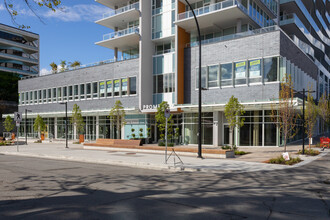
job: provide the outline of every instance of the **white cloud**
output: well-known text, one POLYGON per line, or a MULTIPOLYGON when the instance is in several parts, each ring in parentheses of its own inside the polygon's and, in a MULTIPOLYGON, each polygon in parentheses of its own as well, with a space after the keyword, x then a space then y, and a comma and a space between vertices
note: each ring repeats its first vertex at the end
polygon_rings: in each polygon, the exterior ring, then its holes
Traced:
POLYGON ((101 6, 94 5, 88 4, 79 4, 81 5, 76 5, 68 7, 69 6, 64 6, 64 8, 56 11, 56 12, 51 11, 47 11, 46 13, 42 15, 42 17, 49 18, 55 18, 65 22, 71 22, 88 21, 92 21, 92 22, 101 18, 104 13, 109 12, 109 9, 105 7, 101 6))
POLYGON ((0 11, 2 11, 6 10, 4 6, 2 5, 0 5, 0 11))
POLYGON ((43 68, 42 70, 41 68, 40 75, 41 76, 52 74, 52 71, 45 68, 43 68))

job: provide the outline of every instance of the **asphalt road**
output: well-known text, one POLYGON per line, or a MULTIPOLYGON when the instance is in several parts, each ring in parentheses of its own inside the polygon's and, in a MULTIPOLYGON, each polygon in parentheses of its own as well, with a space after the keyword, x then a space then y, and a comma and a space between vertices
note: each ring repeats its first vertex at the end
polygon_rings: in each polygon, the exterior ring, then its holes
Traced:
POLYGON ((188 173, 190 172, 177 173, 157 171, 104 165, 51 160, 0 155, 0 219, 168 219, 291 219, 330 219, 330 154, 302 167, 277 171, 254 172, 237 174, 188 173))

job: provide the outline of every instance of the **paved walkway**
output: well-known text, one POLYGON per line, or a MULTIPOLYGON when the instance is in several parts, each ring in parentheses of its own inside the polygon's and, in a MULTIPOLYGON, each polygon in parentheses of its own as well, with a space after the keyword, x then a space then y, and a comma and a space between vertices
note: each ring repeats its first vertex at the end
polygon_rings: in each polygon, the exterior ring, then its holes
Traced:
MULTIPOLYGON (((262 162, 274 157, 279 156, 284 148, 272 147, 242 147, 239 149, 252 153, 234 158, 229 159, 211 158, 207 158, 203 159, 197 158, 195 154, 190 154, 181 155, 180 157, 184 164, 176 163, 180 160, 176 157, 169 158, 166 165, 164 152, 147 152, 140 150, 135 150, 109 148, 105 150, 84 150, 82 145, 70 144, 67 150, 64 143, 44 143, 40 144, 30 143, 27 145, 20 145, 17 153, 17 146, 0 146, 0 154, 43 158, 93 163, 124 166, 149 169, 180 171, 196 171, 222 173, 235 172, 248 172, 263 171, 281 169, 288 169, 302 166, 314 160, 327 154, 330 150, 328 148, 318 156, 314 157, 308 156, 300 156, 304 162, 291 166, 268 164, 262 162)), ((300 146, 290 146, 288 150, 292 156, 297 157, 293 153, 300 149, 300 146)), ((169 150, 168 154, 172 153, 169 150)))

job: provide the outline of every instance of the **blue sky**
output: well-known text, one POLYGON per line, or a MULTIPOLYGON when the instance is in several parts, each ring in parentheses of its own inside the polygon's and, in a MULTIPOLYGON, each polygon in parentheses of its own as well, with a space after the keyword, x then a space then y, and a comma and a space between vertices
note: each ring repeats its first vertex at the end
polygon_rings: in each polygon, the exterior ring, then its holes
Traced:
MULTIPOLYGON (((26 25, 31 27, 28 31, 34 32, 40 34, 40 66, 41 74, 47 74, 50 70, 49 64, 52 62, 59 64, 62 59, 71 62, 77 60, 83 64, 87 64, 113 58, 113 51, 109 49, 93 44, 102 40, 103 35, 112 32, 109 28, 104 27, 95 23, 95 21, 102 18, 103 13, 110 11, 110 9, 92 0, 62 0, 61 6, 64 10, 59 10, 55 13, 49 10, 40 8, 35 6, 36 11, 43 21, 43 23, 24 5, 23 1, 13 1, 17 7, 16 9, 19 14, 17 18, 17 23, 26 25)), ((5 8, 2 1, 0 1, 0 22, 7 25, 14 26, 5 8)))

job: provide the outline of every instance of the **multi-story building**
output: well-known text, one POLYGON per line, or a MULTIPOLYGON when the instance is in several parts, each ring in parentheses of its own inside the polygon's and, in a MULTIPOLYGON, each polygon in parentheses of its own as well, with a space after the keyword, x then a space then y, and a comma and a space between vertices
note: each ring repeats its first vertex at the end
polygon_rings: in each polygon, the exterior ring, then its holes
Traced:
MULTIPOLYGON (((18 81, 21 77, 38 75, 39 69, 39 35, 34 33, 22 30, 2 24, 0 24, 0 107, 0 119, 2 113, 10 113, 16 110, 17 112, 18 100, 18 81)), ((0 123, 0 132, 2 135, 2 123, 0 123)))
MULTIPOLYGON (((46 119, 49 132, 57 138, 64 138, 64 108, 61 102, 68 102, 69 110, 75 104, 79 104, 86 122, 86 138, 93 140, 100 137, 116 138, 116 128, 107 117, 116 100, 120 100, 125 108, 127 124, 122 128, 122 138, 132 138, 132 127, 138 134, 141 127, 144 137, 150 127, 151 138, 156 142, 159 135, 155 119, 156 106, 165 100, 170 104, 173 117, 174 127, 179 128, 181 144, 197 144, 198 113, 198 38, 194 18, 184 0, 121 1, 117 0, 95 0, 112 9, 96 22, 113 30, 110 34, 105 34, 102 40, 95 44, 114 50, 114 60, 100 62, 96 65, 47 76, 23 80, 19 84, 19 92, 24 99, 20 99, 20 110, 28 109, 32 111, 28 120, 28 133, 32 132, 32 120, 38 114, 46 119)), ((294 82, 295 91, 311 87, 319 92, 313 94, 315 99, 319 98, 321 93, 329 92, 329 24, 330 20, 326 7, 327 2, 320 0, 283 0, 279 2, 275 0, 202 0, 190 0, 198 19, 202 37, 202 140, 203 144, 216 146, 229 144, 229 127, 224 115, 224 107, 233 94, 244 106, 246 111, 244 126, 234 131, 235 144, 239 146, 281 146, 279 130, 270 118, 272 105, 276 105, 280 89, 280 83, 284 76, 290 74, 294 82)), ((74 126, 70 125, 70 138, 74 138, 76 134, 74 126)), ((301 106, 301 99, 295 98, 295 103, 301 106)))

